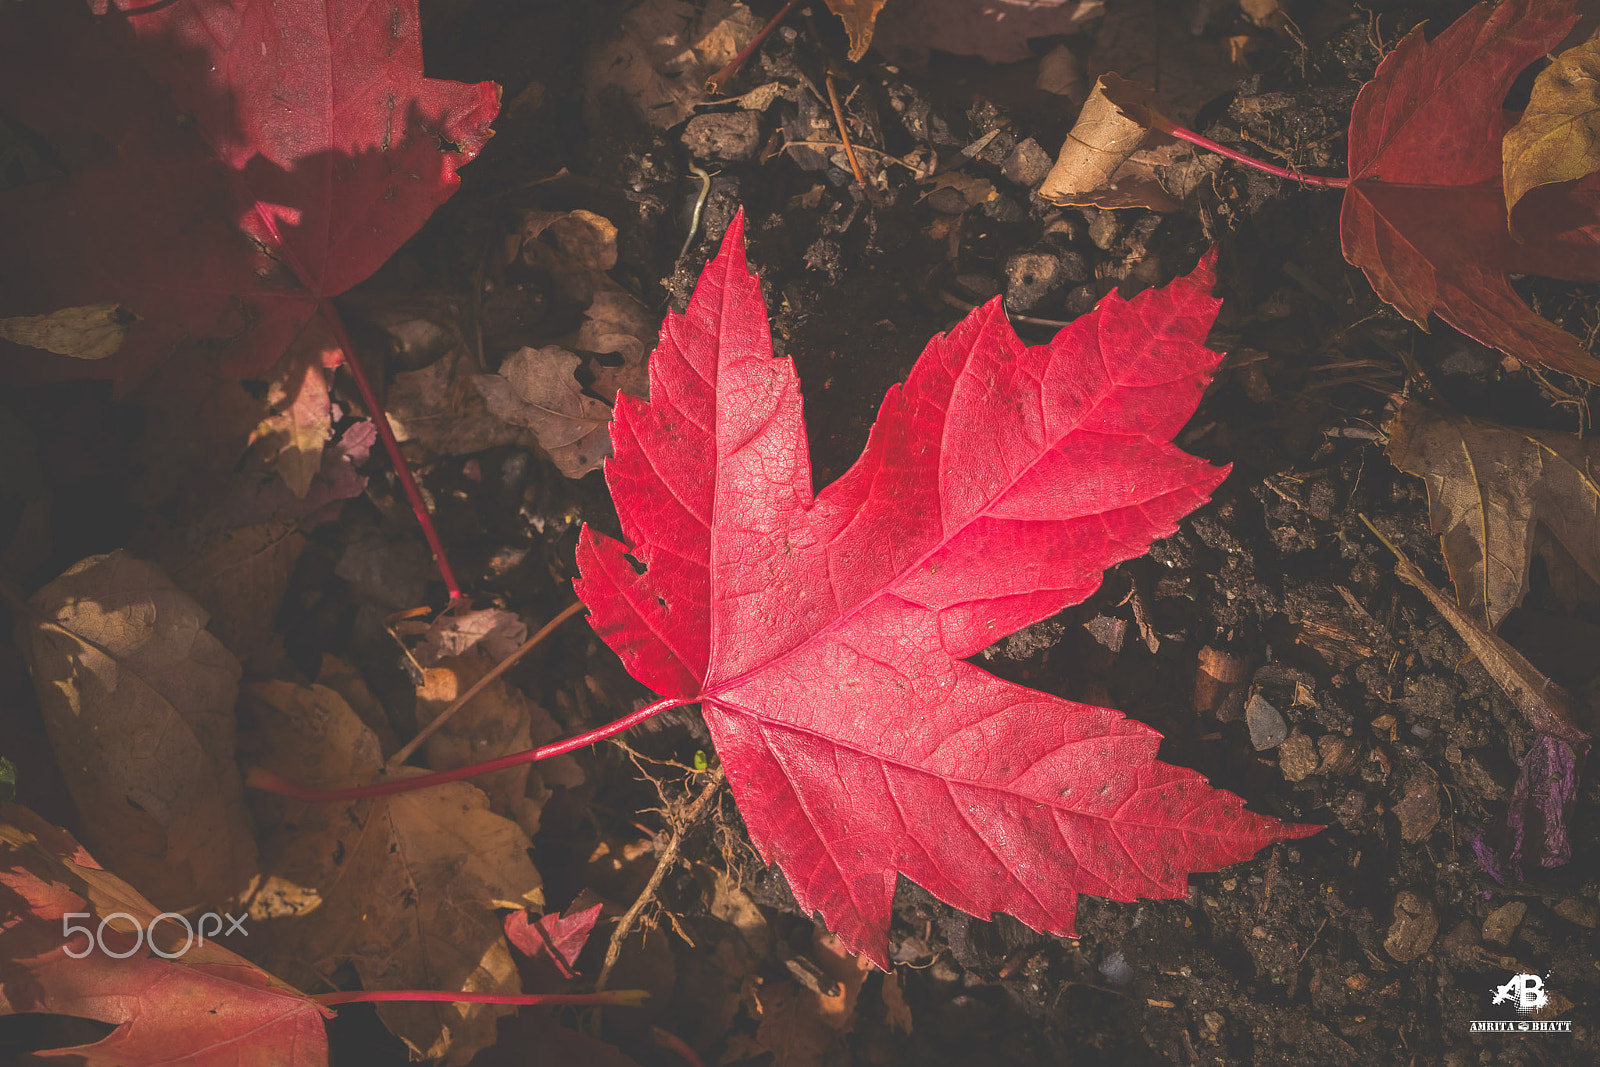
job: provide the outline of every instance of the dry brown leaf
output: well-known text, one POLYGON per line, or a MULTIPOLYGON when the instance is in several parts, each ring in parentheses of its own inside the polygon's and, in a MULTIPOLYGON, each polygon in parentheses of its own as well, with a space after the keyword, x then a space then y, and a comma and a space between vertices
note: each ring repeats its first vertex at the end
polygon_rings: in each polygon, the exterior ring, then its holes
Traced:
POLYGON ((617 264, 617 229, 608 219, 589 211, 579 209, 567 212, 529 211, 524 214, 518 253, 526 265, 548 273, 562 296, 582 306, 589 304, 605 281, 604 273, 617 264))
POLYGON ((618 391, 642 399, 648 399, 648 380, 647 357, 658 335, 660 320, 621 287, 607 279, 596 290, 576 339, 576 347, 587 352, 621 359, 621 365, 611 366, 596 360, 591 363, 595 374, 593 390, 609 403, 613 403, 618 391))
POLYGON ((584 63, 585 117, 595 129, 604 126, 603 111, 607 96, 620 95, 644 121, 659 129, 668 129, 689 117, 696 105, 708 99, 704 88, 707 77, 723 67, 754 37, 761 24, 744 4, 710 0, 702 8, 682 0, 645 0, 622 15, 619 35, 592 50, 584 63))
POLYGON ((511 425, 492 415, 474 380, 483 372, 474 359, 463 350, 453 348, 437 361, 418 370, 397 374, 386 399, 388 422, 400 442, 414 441, 438 455, 468 455, 510 443, 531 449, 537 442, 537 435, 523 427, 511 425))
POLYGON ((573 375, 581 361, 578 356, 556 345, 538 349, 524 348, 506 358, 498 374, 477 376, 474 380, 494 418, 533 430, 540 446, 568 478, 578 478, 599 467, 611 452, 609 429, 611 409, 601 401, 585 393, 573 375))
POLYGON ((426 666, 431 666, 453 657, 461 656, 474 649, 480 649, 495 661, 502 660, 516 651, 527 638, 527 625, 514 613, 498 607, 441 616, 428 626, 416 651, 417 658, 426 666))
POLYGON ((1178 210, 1180 200, 1197 188, 1211 169, 1188 146, 1155 129, 1157 100, 1152 89, 1107 73, 1097 81, 1039 190, 1040 197, 1065 206, 1095 206, 1105 208, 1143 208, 1165 212, 1178 210))
POLYGON ((1130 81, 1152 87, 1165 112, 1181 124, 1188 124, 1203 106, 1233 88, 1240 76, 1219 44, 1190 33, 1187 19, 1175 14, 1167 0, 1123 0, 1108 7, 1095 35, 1095 45, 1086 61, 1086 75, 1094 78, 1111 71, 1130 81))
POLYGON ((1423 478, 1427 484, 1432 530, 1441 536, 1446 561, 1460 606, 1480 625, 1492 632, 1526 594, 1537 525, 1544 524, 1591 579, 1600 579, 1600 440, 1549 431, 1524 430, 1471 419, 1412 401, 1405 404, 1390 427, 1389 456, 1398 468, 1423 478))
POLYGON ((114 302, 66 308, 45 315, 0 318, 0 339, 58 354, 85 360, 98 360, 112 355, 120 348, 128 327, 139 320, 131 311, 114 302))
POLYGON ((826 0, 828 8, 841 19, 849 36, 850 44, 847 59, 852 62, 859 61, 865 54, 872 41, 875 21, 887 0, 826 0))
POLYGON ((255 872, 256 852, 235 759, 234 707, 240 675, 239 661, 206 629, 207 613, 154 565, 119 552, 83 559, 31 598, 41 618, 20 623, 19 644, 27 654, 52 744, 94 852, 158 905, 172 909, 225 902, 240 891, 255 872))
POLYGON ((1590 40, 1558 55, 1552 63, 1538 74, 1527 106, 1515 126, 1505 134, 1502 143, 1504 196, 1515 229, 1514 207, 1529 190, 1541 185, 1580 179, 1600 169, 1600 40, 1590 40))
MULTIPOLYGON (((423 750, 429 767, 435 771, 447 771, 513 754, 551 741, 562 732, 548 712, 500 678, 490 683, 426 740, 423 750)), ((515 820, 530 837, 538 833, 541 808, 552 792, 546 783, 547 760, 477 776, 473 782, 488 796, 491 811, 515 820)), ((417 726, 426 726, 496 665, 497 659, 478 649, 442 660, 425 667, 423 684, 417 690, 417 726)))
MULTIPOLYGON (((265 927, 259 960, 275 972, 309 982, 348 961, 367 990, 418 989, 519 993, 519 979, 496 908, 543 908, 541 881, 529 857, 530 840, 515 823, 491 812, 483 791, 461 782, 346 804, 307 804, 265 793, 256 798, 261 825, 273 828, 263 840, 264 885, 251 902, 251 918, 265 927)), ((338 693, 324 686, 303 687, 279 681, 248 686, 242 702, 255 725, 250 740, 264 769, 314 789, 370 783, 383 768, 379 741, 338 693)), ((514 1009, 493 1005, 397 1003, 379 1005, 378 1016, 420 1056, 459 1066, 496 1040, 495 1020, 514 1009)))
POLYGON ((212 632, 228 649, 255 669, 259 658, 272 646, 277 615, 287 591, 288 581, 307 543, 298 520, 272 520, 236 528, 208 529, 191 544, 174 541, 171 552, 161 553, 161 560, 172 568, 173 579, 209 610, 212 632))
POLYGON ((1565 689, 1543 674, 1505 640, 1485 629, 1481 623, 1431 583, 1402 551, 1385 540, 1386 544, 1397 557, 1396 574, 1401 580, 1419 590, 1453 627, 1466 645, 1517 708, 1537 731, 1577 746, 1590 740, 1592 727, 1587 709, 1581 708, 1565 689))
POLYGON ((252 446, 273 466, 297 498, 304 498, 321 466, 323 448, 332 435, 332 408, 324 360, 338 360, 340 350, 320 317, 315 318, 271 372, 267 395, 270 413, 260 422, 252 435, 252 446))

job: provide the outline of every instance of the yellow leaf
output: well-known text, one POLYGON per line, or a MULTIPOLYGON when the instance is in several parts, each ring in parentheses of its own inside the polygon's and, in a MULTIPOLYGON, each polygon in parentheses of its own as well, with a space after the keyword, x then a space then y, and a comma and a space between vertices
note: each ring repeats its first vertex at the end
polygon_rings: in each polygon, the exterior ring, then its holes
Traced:
POLYGON ((1562 53, 1538 75, 1527 107, 1518 123, 1505 135, 1502 144, 1504 195, 1509 216, 1526 192, 1540 185, 1576 180, 1600 170, 1600 41, 1592 40, 1562 53))
POLYGON ((887 0, 827 0, 827 7, 842 20, 849 35, 850 43, 848 58, 851 62, 859 61, 864 55, 871 43, 876 19, 887 0))
POLYGON ((17 343, 84 360, 98 360, 110 356, 120 348, 129 326, 139 318, 117 303, 112 302, 62 309, 46 315, 0 318, 0 338, 17 343))

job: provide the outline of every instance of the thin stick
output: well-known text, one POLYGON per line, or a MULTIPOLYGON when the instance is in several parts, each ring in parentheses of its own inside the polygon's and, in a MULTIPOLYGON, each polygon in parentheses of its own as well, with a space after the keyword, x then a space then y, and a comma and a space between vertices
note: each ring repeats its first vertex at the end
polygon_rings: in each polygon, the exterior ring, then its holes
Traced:
POLYGON ((687 834, 701 819, 724 780, 723 770, 719 767, 711 773, 711 778, 695 799, 676 828, 647 884, 627 912, 622 916, 613 932, 596 986, 596 991, 604 991, 613 967, 619 959, 623 943, 641 912, 653 898, 665 876, 676 861, 687 834))
POLYGON ((846 123, 834 83, 832 72, 824 71, 824 80, 844 150, 854 175, 864 194, 870 200, 871 194, 857 160, 848 132, 846 123))
POLYGON ((467 992, 398 990, 394 991, 355 991, 313 995, 311 999, 325 1006, 370 1002, 435 1002, 525 1005, 608 1005, 637 1006, 650 994, 645 990, 623 990, 585 994, 491 994, 467 992))
POLYGON ((322 312, 334 334, 336 342, 345 354, 344 365, 350 370, 365 406, 391 460, 393 467, 430 548, 452 604, 462 599, 462 593, 446 555, 444 548, 416 482, 403 456, 383 408, 365 373, 336 310, 326 298, 321 305, 322 312))
POLYGON ((790 0, 729 63, 707 79, 705 86, 707 93, 720 94, 725 84, 732 78, 783 20, 802 0, 790 0))
POLYGON ((308 790, 300 788, 259 767, 249 768, 246 779, 246 786, 310 802, 334 802, 391 795, 447 783, 549 758, 569 752, 615 735, 665 710, 694 702, 694 698, 666 698, 603 726, 552 744, 449 771, 397 779, 364 786, 333 790, 308 790))
POLYGON ((424 727, 386 762, 386 768, 391 772, 404 764, 414 751, 452 716, 520 660, 563 622, 577 614, 583 607, 582 602, 575 602, 552 619, 507 657, 496 665, 447 708, 424 727))

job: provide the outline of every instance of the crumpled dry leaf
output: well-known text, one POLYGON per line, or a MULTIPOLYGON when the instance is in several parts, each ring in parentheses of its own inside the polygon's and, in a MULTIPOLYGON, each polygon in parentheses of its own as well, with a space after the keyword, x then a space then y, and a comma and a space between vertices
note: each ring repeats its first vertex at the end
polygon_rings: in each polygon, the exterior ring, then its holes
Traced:
POLYGON ((537 435, 526 428, 508 423, 492 415, 476 382, 483 370, 464 349, 454 348, 432 364, 413 371, 397 374, 385 401, 389 423, 399 441, 414 441, 436 454, 450 456, 468 455, 511 443, 530 449, 537 444, 537 435))
POLYGON ((603 275, 617 264, 617 229, 607 218, 586 210, 578 209, 566 212, 532 211, 525 212, 518 246, 520 257, 526 265, 549 273, 561 295, 583 306, 591 301, 603 275))
POLYGON ((139 320, 130 310, 115 302, 108 302, 62 309, 46 315, 0 318, 0 339, 58 354, 85 360, 103 359, 119 350, 126 335, 128 327, 139 320))
POLYGON ((1200 153, 1162 132, 1171 122, 1158 112, 1158 99, 1152 89, 1108 72, 1097 81, 1038 193, 1045 198, 1061 205, 1118 208, 1138 207, 1163 212, 1178 210, 1179 203, 1202 185, 1218 169, 1217 156, 1200 153))
POLYGON ((1032 57, 1027 44, 1028 38, 1068 34, 1105 12, 1104 0, 899 0, 887 6, 876 20, 874 40, 887 56, 906 49, 936 49, 954 54, 977 55, 996 63, 1020 62, 1032 57))
POLYGON ((234 755, 234 707, 241 671, 237 659, 206 629, 207 613, 153 564, 118 552, 84 559, 39 591, 30 602, 42 618, 20 622, 18 643, 28 656, 40 704, 58 761, 95 853, 159 906, 174 909, 225 902, 241 891, 256 869, 256 850, 234 755))
POLYGON ((1580 179, 1600 169, 1600 40, 1590 40, 1562 53, 1538 75, 1527 106, 1518 122, 1505 135, 1502 142, 1504 197, 1514 233, 1516 206, 1528 190, 1541 185, 1580 179))
POLYGON ((660 320, 621 287, 607 279, 603 285, 597 287, 578 334, 576 347, 587 352, 621 359, 619 366, 593 359, 592 366, 595 377, 593 390, 608 402, 613 402, 618 391, 642 399, 648 399, 647 356, 659 332, 660 320))
POLYGON ((350 425, 332 447, 319 449, 321 462, 303 491, 297 495, 279 475, 252 468, 238 474, 228 495, 216 509, 186 529, 148 534, 152 556, 171 573, 173 580, 211 615, 209 628, 231 652, 253 668, 265 666, 261 658, 274 643, 276 621, 293 569, 305 547, 307 530, 337 517, 344 501, 361 493, 367 482, 357 468, 366 462, 377 435, 371 422, 350 425))
POLYGON ((428 626, 416 651, 419 661, 429 665, 479 649, 496 661, 502 660, 515 652, 527 638, 527 625, 514 613, 498 607, 441 616, 428 626))
MULTIPOLYGON (((554 740, 562 730, 546 710, 501 678, 490 683, 426 740, 423 749, 428 767, 439 773, 513 754, 554 740)), ((550 784, 578 784, 583 775, 569 755, 533 764, 525 764, 474 777, 474 784, 488 796, 490 810, 517 822, 530 838, 538 833, 541 809, 551 794, 550 784)), ((425 727, 492 669, 498 661, 483 651, 476 650, 425 665, 423 684, 417 689, 417 726, 425 727)))
POLYGON ((1600 492, 1593 474, 1600 466, 1600 440, 1549 431, 1525 430, 1477 420, 1412 401, 1404 405, 1390 427, 1389 456, 1396 466, 1427 481, 1432 531, 1441 535, 1445 558, 1459 603, 1477 624, 1493 631, 1526 594, 1537 526, 1543 523, 1588 575, 1600 581, 1600 492))
POLYGON ((581 361, 578 356, 556 345, 538 349, 524 348, 506 358, 498 374, 476 376, 475 381, 491 413, 503 421, 533 430, 540 446, 568 478, 578 478, 600 467, 612 450, 609 434, 611 409, 603 402, 586 394, 573 376, 581 361))
POLYGON ((817 928, 812 953, 803 961, 793 961, 789 967, 797 982, 780 981, 762 986, 757 1002, 761 1021, 755 1039, 761 1048, 773 1054, 775 1067, 820 1067, 839 1062, 846 1054, 843 1036, 854 1028, 857 997, 873 964, 864 956, 853 956, 845 950, 836 936, 817 928))
POLYGON ((257 425, 251 439, 252 445, 278 472, 295 497, 304 497, 321 466, 323 448, 332 435, 333 411, 325 368, 337 366, 343 356, 321 317, 315 318, 272 370, 267 393, 270 414, 257 425))
MULTIPOLYGON (((366 990, 423 989, 519 993, 517 974, 496 908, 543 907, 540 877, 529 858, 530 840, 515 823, 490 812, 483 792, 462 782, 347 804, 308 804, 269 794, 254 795, 262 825, 271 828, 262 843, 264 882, 250 905, 252 922, 267 927, 256 957, 273 972, 310 981, 347 962, 353 965, 366 990)), ((251 742, 264 769, 318 789, 370 783, 383 768, 378 740, 333 689, 274 681, 248 687, 240 703, 254 721, 251 742)), ((433 1003, 380 1004, 378 1016, 420 1056, 459 1066, 496 1040, 495 1019, 514 1010, 507 1006, 433 1003)))
POLYGON ((826 0, 828 8, 841 19, 849 36, 850 44, 847 59, 852 62, 859 61, 865 54, 872 41, 875 21, 887 0, 826 0))
POLYGON ((644 121, 659 129, 668 129, 690 116, 696 104, 706 101, 705 79, 728 63, 755 35, 761 24, 745 5, 724 0, 709 0, 702 9, 684 0, 645 0, 622 15, 620 35, 590 51, 584 66, 585 116, 593 128, 601 127, 601 103, 607 95, 620 94, 644 121))

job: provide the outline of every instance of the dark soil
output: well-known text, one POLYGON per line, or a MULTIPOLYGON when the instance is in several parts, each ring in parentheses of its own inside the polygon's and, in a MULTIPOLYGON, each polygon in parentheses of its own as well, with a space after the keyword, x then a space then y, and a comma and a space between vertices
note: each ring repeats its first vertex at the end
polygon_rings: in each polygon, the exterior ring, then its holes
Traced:
MULTIPOLYGON (((897 166, 868 203, 849 171, 794 152, 718 164, 699 232, 679 259, 697 190, 680 128, 658 133, 620 103, 583 118, 582 55, 616 24, 617 4, 463 0, 431 8, 426 36, 432 76, 500 81, 510 102, 538 81, 543 102, 508 112, 459 192, 368 289, 414 286, 470 300, 479 266, 528 209, 596 211, 619 227, 617 280, 654 308, 681 307, 736 208, 743 206, 779 349, 802 377, 816 484, 833 480, 860 452, 884 389, 904 376, 927 339, 995 292, 1029 319, 1070 320, 1142 263, 1124 292, 1172 279, 1216 245, 1224 307, 1210 344, 1230 354, 1179 444, 1233 471, 1218 493, 1146 557, 1115 567, 1089 601, 1000 642, 976 659, 986 670, 1065 697, 1115 707, 1163 732, 1162 759, 1198 770, 1263 813, 1327 828, 1218 873, 1192 876, 1187 899, 1138 903, 1083 899, 1076 940, 1039 935, 1006 916, 977 921, 902 881, 890 941, 912 1027, 891 1026, 881 974, 867 977, 850 1031, 819 1062, 889 1064, 1559 1064, 1600 1058, 1596 783, 1585 780, 1575 814, 1574 861, 1512 888, 1495 884, 1473 856, 1472 837, 1502 815, 1532 730, 1428 602, 1393 576, 1393 557, 1358 519, 1363 514, 1447 587, 1422 483, 1389 464, 1382 429, 1401 395, 1424 393, 1469 414, 1525 426, 1586 429, 1588 400, 1578 384, 1521 370, 1441 324, 1424 334, 1383 304, 1339 252, 1337 192, 1306 189, 1228 164, 1180 213, 1055 208, 1004 175, 1004 159, 1029 138, 1053 157, 1076 108, 1033 87, 1033 65, 1001 67, 940 54, 892 67, 874 54, 848 70, 856 134, 892 156, 932 147, 944 161, 995 129, 1001 131, 962 169, 994 183, 997 198, 955 213, 897 166), (1571 1035, 1469 1034, 1494 988, 1519 972, 1541 975, 1574 1027, 1571 1035), (1486 940, 1485 918, 1510 902, 1527 906, 1509 941, 1486 940), (1239 669, 1239 684, 1218 691, 1196 667, 1201 654, 1239 669), (1038 251, 1053 275, 1007 269, 1015 255, 1038 251)), ((607 1011, 607 1035, 643 1063, 682 1062, 649 1044, 642 1027, 655 1024, 690 1040, 707 1063, 737 1063, 758 1023, 746 1005, 722 1016, 730 925, 710 913, 709 870, 733 871, 778 937, 748 968, 772 987, 794 981, 814 952, 813 923, 748 846, 731 798, 687 839, 684 864, 664 881, 652 933, 631 941, 612 986, 644 985, 654 997, 641 1012, 607 1011)), ((1156 5, 1213 42, 1244 31, 1261 43, 1233 92, 1202 104, 1197 129, 1250 151, 1277 145, 1296 166, 1338 174, 1351 101, 1388 47, 1423 18, 1441 27, 1469 6, 1456 0, 1355 6, 1315 0, 1293 6, 1295 34, 1253 31, 1230 4, 1156 5)), ((455 458, 422 469, 444 539, 471 595, 542 620, 568 604, 580 523, 619 533, 601 473, 570 482, 540 455, 502 448, 478 456, 477 480, 455 458)), ((587 890, 626 908, 650 867, 594 860, 661 827, 647 767, 670 800, 693 790, 684 771, 605 747, 582 756, 590 783, 551 800, 537 846, 552 908, 587 890)), ((345 543, 370 528, 392 541, 421 541, 388 473, 316 535, 279 624, 292 655, 309 666, 326 650, 356 661, 378 691, 403 703, 409 685, 386 638, 356 624, 359 604, 333 570, 345 543)), ((574 731, 618 717, 648 697, 582 623, 568 624, 512 676, 574 731)), ((1503 631, 1576 691, 1592 679, 1597 615, 1563 609, 1540 571, 1528 601, 1503 631)), ((572 315, 538 278, 494 278, 481 320, 489 359, 572 328, 572 315)), ((55 568, 114 545, 131 520, 113 479, 87 472, 65 488, 57 520, 90 523, 58 539, 55 568)), ((845 44, 831 17, 776 35, 733 93, 794 68, 815 76, 845 44)), ((712 747, 697 712, 662 715, 626 739, 642 757, 688 765, 712 747)), ((400 1046, 359 1009, 334 1024, 336 1063, 402 1062, 400 1046)), ((1581 336, 1598 322, 1594 292, 1528 280, 1540 309, 1581 336)), ((21 797, 71 826, 59 802, 25 777, 21 797)), ((781 100, 759 118, 762 141, 797 108, 781 100)), ((54 393, 58 419, 107 402, 54 393)), ((504 1042, 489 1055, 545 1062, 504 1042)), ((1024 338, 1037 343, 1053 329, 1019 321, 1024 338)), ((778 0, 751 0, 763 20, 778 0)))

